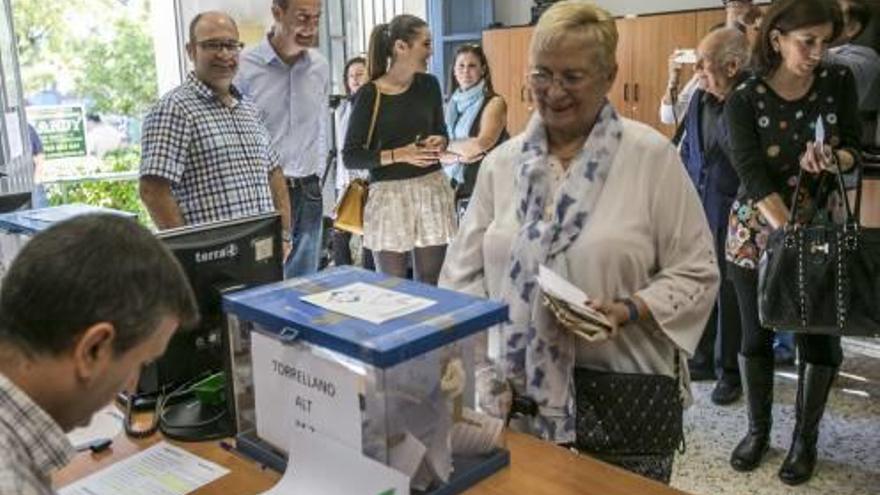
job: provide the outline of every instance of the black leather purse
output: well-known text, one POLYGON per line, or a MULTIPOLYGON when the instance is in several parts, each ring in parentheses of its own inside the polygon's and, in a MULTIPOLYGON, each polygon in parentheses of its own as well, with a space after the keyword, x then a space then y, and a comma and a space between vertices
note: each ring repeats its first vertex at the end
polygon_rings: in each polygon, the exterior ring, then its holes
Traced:
POLYGON ((676 377, 650 374, 603 372, 582 368, 575 368, 576 412, 576 440, 574 446, 578 451, 636 473, 669 484, 673 458, 676 451, 683 453, 685 448, 683 425, 683 411, 678 372, 679 360, 676 352, 676 377))
MULTIPOLYGON (((862 228, 859 221, 861 202, 861 170, 857 173, 855 207, 853 211, 846 195, 842 177, 835 173, 837 188, 845 207, 845 221, 841 224, 828 221, 816 224, 804 225, 796 223, 797 201, 793 206, 788 222, 770 235, 759 265, 758 300, 760 323, 768 328, 805 333, 857 336, 880 336, 880 229, 862 228)), ((805 175, 801 170, 794 197, 798 195, 805 175)))

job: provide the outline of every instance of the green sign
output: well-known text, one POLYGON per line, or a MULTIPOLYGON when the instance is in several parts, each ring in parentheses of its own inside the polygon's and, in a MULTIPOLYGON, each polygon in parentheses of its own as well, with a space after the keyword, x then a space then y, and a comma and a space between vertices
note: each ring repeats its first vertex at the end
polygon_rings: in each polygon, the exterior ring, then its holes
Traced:
POLYGON ((60 105, 58 106, 35 106, 27 108, 27 116, 29 123, 33 125, 43 144, 45 156, 47 160, 62 158, 81 157, 87 155, 84 112, 82 106, 74 105, 60 105))

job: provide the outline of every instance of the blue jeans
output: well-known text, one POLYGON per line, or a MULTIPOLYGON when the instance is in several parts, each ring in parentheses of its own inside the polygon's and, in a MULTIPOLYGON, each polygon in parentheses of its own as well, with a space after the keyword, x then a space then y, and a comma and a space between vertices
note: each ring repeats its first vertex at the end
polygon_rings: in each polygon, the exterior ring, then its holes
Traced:
POLYGON ((32 192, 32 208, 35 209, 41 208, 45 208, 50 206, 46 189, 45 185, 39 183, 35 183, 34 188, 32 192))
POLYGON ((292 225, 292 251, 285 263, 285 278, 299 277, 317 272, 319 267, 322 231, 323 207, 320 181, 317 176, 310 176, 300 179, 287 178, 290 201, 292 225))

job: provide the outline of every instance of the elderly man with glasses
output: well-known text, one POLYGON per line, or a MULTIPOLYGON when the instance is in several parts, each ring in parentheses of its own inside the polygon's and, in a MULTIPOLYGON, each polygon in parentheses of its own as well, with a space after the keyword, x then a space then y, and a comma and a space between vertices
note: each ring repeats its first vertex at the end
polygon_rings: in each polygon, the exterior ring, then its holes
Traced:
POLYGON ((258 45, 242 54, 242 69, 234 82, 260 109, 273 144, 279 151, 290 198, 293 252, 286 262, 285 275, 289 277, 301 276, 316 272, 319 267, 323 214, 321 182, 325 170, 328 152, 327 137, 327 125, 329 117, 329 65, 325 57, 312 47, 317 44, 318 26, 321 14, 321 0, 273 0, 271 10, 274 21, 272 29, 258 45))
POLYGON ((268 133, 259 119, 259 111, 231 84, 238 67, 238 55, 242 48, 236 24, 228 15, 216 11, 198 14, 191 23, 187 50, 195 68, 184 83, 161 98, 145 119, 142 143, 142 161, 140 169, 140 195, 157 227, 163 229, 222 220, 277 210, 281 215, 284 228, 290 229, 288 197, 278 155, 271 146, 268 133))

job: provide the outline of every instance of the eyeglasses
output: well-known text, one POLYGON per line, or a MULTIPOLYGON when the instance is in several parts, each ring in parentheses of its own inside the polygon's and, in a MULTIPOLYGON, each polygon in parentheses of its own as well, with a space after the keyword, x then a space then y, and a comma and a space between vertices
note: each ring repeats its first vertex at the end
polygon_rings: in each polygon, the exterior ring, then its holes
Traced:
POLYGON ((537 91, 546 91, 552 86, 554 82, 558 82, 561 89, 568 91, 573 91, 581 88, 591 77, 588 73, 581 71, 564 72, 560 76, 555 76, 550 72, 542 70, 534 70, 527 74, 527 79, 533 89, 537 91))
POLYGON ((309 14, 305 12, 297 12, 295 15, 295 19, 298 25, 312 25, 316 26, 319 24, 321 13, 313 14, 309 14))
POLYGON ((245 46, 242 42, 235 40, 204 40, 196 42, 196 45, 209 52, 218 53, 225 49, 231 53, 236 54, 240 52, 245 46))

